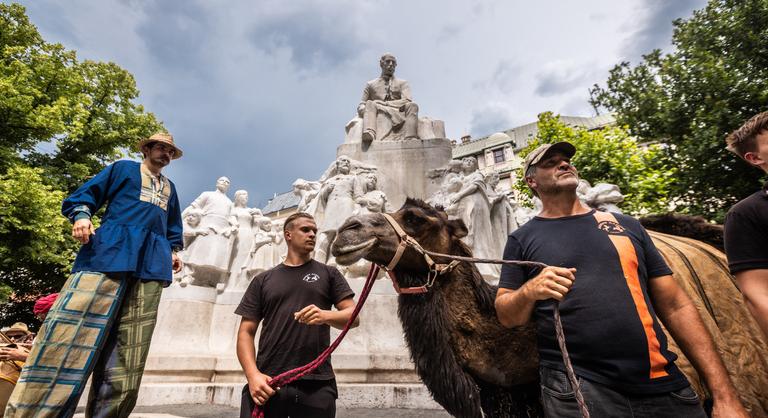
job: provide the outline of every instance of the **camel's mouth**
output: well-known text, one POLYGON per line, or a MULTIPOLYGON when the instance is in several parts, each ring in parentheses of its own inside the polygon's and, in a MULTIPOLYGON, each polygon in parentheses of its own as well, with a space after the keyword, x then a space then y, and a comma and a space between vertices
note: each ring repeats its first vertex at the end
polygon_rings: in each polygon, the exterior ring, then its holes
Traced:
POLYGON ((351 244, 343 246, 334 246, 332 251, 337 263, 341 265, 349 265, 354 263, 364 257, 377 242, 377 238, 373 237, 363 242, 356 244, 351 244))

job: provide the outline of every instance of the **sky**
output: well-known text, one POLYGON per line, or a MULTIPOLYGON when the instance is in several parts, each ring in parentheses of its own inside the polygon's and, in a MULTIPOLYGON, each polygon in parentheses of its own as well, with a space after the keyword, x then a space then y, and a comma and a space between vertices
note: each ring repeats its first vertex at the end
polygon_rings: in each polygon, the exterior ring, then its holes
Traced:
POLYGON ((183 208, 202 192, 214 189, 217 177, 228 176, 231 180, 230 197, 240 188, 249 191, 250 207, 263 207, 274 194, 289 191, 295 178, 317 179, 335 158, 337 146, 344 142, 344 125, 354 116, 365 82, 379 76, 378 58, 387 51, 399 60, 395 76, 408 80, 421 115, 445 121, 447 136, 453 140, 468 134, 476 138, 534 121, 544 110, 571 116, 593 116, 588 90, 594 83, 604 83, 611 68, 622 61, 637 63, 642 55, 656 48, 670 51, 673 19, 689 17, 693 10, 704 7, 706 0, 595 0, 584 2, 561 0, 433 0, 373 1, 233 0, 229 2, 188 0, 31 0, 21 2, 45 39, 78 51, 78 58, 114 62, 133 74, 141 93, 138 101, 163 122, 185 154, 163 171, 175 182, 183 208))

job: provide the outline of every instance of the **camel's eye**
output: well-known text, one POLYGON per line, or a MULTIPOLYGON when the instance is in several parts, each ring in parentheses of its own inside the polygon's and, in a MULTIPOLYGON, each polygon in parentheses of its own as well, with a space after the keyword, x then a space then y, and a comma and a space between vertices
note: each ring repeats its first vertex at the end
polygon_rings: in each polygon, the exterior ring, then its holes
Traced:
POLYGON ((410 226, 411 227, 417 227, 423 223, 423 219, 419 216, 412 212, 406 212, 403 218, 406 225, 410 226))

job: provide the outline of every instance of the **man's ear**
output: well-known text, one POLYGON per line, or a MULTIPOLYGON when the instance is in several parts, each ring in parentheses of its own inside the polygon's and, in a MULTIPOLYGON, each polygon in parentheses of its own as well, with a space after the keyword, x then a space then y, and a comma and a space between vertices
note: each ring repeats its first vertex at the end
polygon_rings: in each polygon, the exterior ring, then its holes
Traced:
POLYGON ((463 221, 458 219, 448 221, 448 226, 451 236, 458 238, 462 238, 468 235, 468 230, 463 221))
POLYGON ((537 184, 535 180, 531 177, 526 177, 525 180, 529 188, 534 189, 536 188, 537 184))
POLYGON ((758 153, 749 151, 751 152, 744 153, 744 159, 749 163, 757 167, 762 167, 765 163, 766 165, 766 161, 760 157, 758 153))

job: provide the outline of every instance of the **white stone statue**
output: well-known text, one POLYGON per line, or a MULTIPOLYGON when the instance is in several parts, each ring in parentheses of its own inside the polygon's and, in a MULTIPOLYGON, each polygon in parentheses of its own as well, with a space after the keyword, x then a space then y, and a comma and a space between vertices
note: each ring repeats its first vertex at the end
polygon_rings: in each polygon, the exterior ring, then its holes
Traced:
POLYGON ((297 207, 297 211, 301 212, 314 213, 316 210, 316 201, 315 199, 320 190, 321 184, 319 181, 310 181, 299 178, 293 184, 293 193, 301 198, 297 207))
POLYGON ((272 230, 275 232, 276 248, 277 261, 276 264, 282 263, 285 258, 287 254, 287 245, 284 238, 284 219, 278 219, 272 221, 272 230))
POLYGON ((262 216, 261 210, 256 208, 247 208, 248 194, 246 190, 237 190, 234 195, 234 203, 232 211, 232 216, 236 219, 238 226, 230 267, 229 286, 236 286, 236 284, 245 281, 249 281, 246 272, 250 258, 250 251, 254 237, 253 219, 254 215, 262 216))
POLYGON ((500 181, 498 172, 492 170, 485 178, 487 185, 487 191, 491 206, 491 224, 493 235, 493 243, 495 244, 491 249, 495 251, 493 257, 500 258, 503 256, 503 251, 508 237, 518 226, 515 216, 515 211, 504 194, 496 192, 496 188, 500 181))
POLYGON ((354 214, 365 214, 387 212, 387 199, 385 193, 377 188, 378 179, 376 174, 372 172, 361 174, 363 186, 363 195, 357 198, 356 201, 357 207, 354 214))
POLYGON ((358 116, 350 121, 346 126, 346 143, 361 142, 368 144, 375 140, 387 140, 445 138, 445 129, 442 121, 418 117, 418 106, 413 101, 409 83, 405 80, 399 79, 394 76, 397 60, 392 54, 384 54, 380 59, 381 76, 377 78, 367 82, 364 88, 361 101, 357 110, 358 116))
POLYGON ((256 275, 273 267, 278 264, 280 260, 277 248, 277 234, 273 229, 272 221, 269 217, 258 215, 254 215, 255 232, 251 247, 249 251, 249 261, 246 269, 249 280, 245 283, 241 283, 238 287, 242 289, 246 288, 250 280, 256 275))
POLYGON ((440 183, 440 189, 430 197, 426 202, 434 206, 441 206, 444 208, 448 208, 450 204, 449 196, 459 190, 451 191, 451 190, 455 189, 458 180, 459 188, 461 187, 462 173, 462 161, 458 160, 451 160, 447 166, 435 173, 431 173, 440 183))
POLYGON ((181 255, 184 262, 181 276, 179 282, 183 288, 194 281, 194 265, 187 263, 188 259, 197 256, 198 252, 206 250, 196 242, 197 236, 204 236, 211 232, 208 228, 201 227, 202 211, 193 208, 185 212, 183 223, 183 238, 185 249, 181 255))
POLYGON ((237 222, 232 215, 233 202, 226 195, 231 183, 227 177, 222 177, 217 180, 215 191, 204 192, 190 204, 188 208, 183 211, 183 216, 192 209, 198 209, 202 214, 200 227, 209 230, 208 234, 200 236, 195 240, 204 250, 192 252, 188 256, 187 263, 194 268, 196 276, 204 274, 211 275, 219 274, 218 279, 196 277, 196 282, 210 282, 215 281, 217 289, 223 290, 224 282, 228 277, 229 266, 234 242, 234 236, 237 230, 237 222))
MULTIPOLYGON (((472 250, 474 256, 481 258, 491 258, 495 255, 491 219, 491 203, 483 174, 478 169, 477 160, 473 157, 467 157, 462 160, 462 189, 450 195, 450 209, 449 214, 454 213, 456 218, 463 220, 468 230, 468 234, 463 240, 472 250)), ((498 279, 499 266, 488 264, 477 264, 481 274, 488 279, 498 279)), ((455 178, 451 183, 454 189, 458 182, 455 178)))
POLYGON ((607 211, 617 213, 622 213, 617 205, 623 201, 624 197, 617 185, 606 183, 598 183, 592 187, 588 181, 581 179, 577 188, 577 194, 583 203, 592 208, 603 211, 607 211))
POLYGON ((352 166, 350 158, 340 155, 335 162, 335 169, 321 180, 322 185, 317 198, 317 206, 315 216, 318 228, 318 236, 314 258, 321 262, 328 263, 330 245, 335 238, 337 230, 349 216, 352 216, 356 208, 356 198, 358 197, 356 176, 351 173, 352 166))

